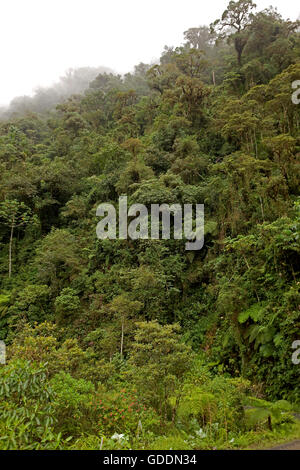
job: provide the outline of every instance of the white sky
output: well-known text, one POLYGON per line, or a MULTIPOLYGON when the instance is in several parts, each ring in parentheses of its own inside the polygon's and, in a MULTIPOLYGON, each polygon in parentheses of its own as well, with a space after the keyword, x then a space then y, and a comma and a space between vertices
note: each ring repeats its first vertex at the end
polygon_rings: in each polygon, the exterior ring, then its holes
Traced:
MULTIPOLYGON (((141 62, 148 63, 152 60, 159 57, 165 45, 174 46, 180 45, 183 39, 182 33, 188 28, 210 23, 220 16, 230 0, 0 0, 0 41, 1 47, 0 104, 7 104, 13 97, 25 94, 30 94, 37 85, 50 85, 70 67, 105 65, 121 73, 133 70, 133 66, 141 62)), ((300 8, 298 0, 255 0, 259 10, 268 7, 271 3, 285 18, 289 17, 294 20, 299 16, 300 8)))

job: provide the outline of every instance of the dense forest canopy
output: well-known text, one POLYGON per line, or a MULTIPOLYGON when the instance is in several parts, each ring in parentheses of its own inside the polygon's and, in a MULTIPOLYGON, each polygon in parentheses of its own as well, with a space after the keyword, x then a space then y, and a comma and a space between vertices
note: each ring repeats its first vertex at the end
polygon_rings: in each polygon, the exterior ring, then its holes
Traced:
POLYGON ((299 380, 300 366, 292 363, 292 344, 300 338, 300 133, 300 105, 292 99, 293 83, 300 80, 300 46, 299 23, 284 19, 273 7, 258 12, 251 0, 231 1, 220 19, 209 26, 194 27, 184 32, 183 46, 165 48, 157 65, 138 64, 133 72, 121 77, 108 71, 92 77, 85 92, 85 79, 66 100, 63 90, 42 91, 34 97, 16 100, 0 123, 0 339, 6 342, 8 361, 0 370, 1 448, 99 448, 100 442, 107 448, 206 448, 238 445, 241 432, 272 430, 274 426, 292 426, 291 406, 300 406, 299 380), (205 203, 205 242, 202 251, 187 252, 182 240, 97 240, 95 230, 97 224, 96 209, 101 202, 113 203, 117 209, 119 195, 127 194, 129 202, 142 204, 205 203))

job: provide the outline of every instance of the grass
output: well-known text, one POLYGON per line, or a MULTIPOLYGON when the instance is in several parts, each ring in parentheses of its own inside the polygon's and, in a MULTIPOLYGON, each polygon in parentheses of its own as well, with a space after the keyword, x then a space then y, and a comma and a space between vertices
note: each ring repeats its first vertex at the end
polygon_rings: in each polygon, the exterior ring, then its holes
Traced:
POLYGON ((300 422, 296 422, 293 426, 282 425, 280 428, 276 428, 272 431, 268 431, 262 432, 255 436, 253 436, 253 441, 245 447, 241 447, 246 450, 252 450, 256 449, 263 450, 269 449, 278 445, 294 441, 300 439, 300 422))

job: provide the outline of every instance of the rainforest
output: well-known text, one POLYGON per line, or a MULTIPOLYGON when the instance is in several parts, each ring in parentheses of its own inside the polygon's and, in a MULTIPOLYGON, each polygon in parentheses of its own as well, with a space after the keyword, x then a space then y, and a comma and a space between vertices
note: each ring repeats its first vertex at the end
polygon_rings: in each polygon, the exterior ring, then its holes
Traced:
POLYGON ((191 28, 184 32, 181 46, 164 48, 159 60, 151 64, 139 63, 132 72, 120 76, 106 69, 95 74, 82 89, 60 99, 49 89, 32 97, 17 100, 0 114, 0 338, 3 351, 0 363, 0 450, 195 450, 260 448, 300 439, 300 366, 299 362, 300 320, 300 109, 298 100, 300 85, 300 22, 283 18, 274 7, 259 11, 251 0, 230 1, 222 16, 210 25, 191 28), (128 205, 143 204, 151 213, 151 205, 204 205, 204 240, 202 250, 186 250, 186 240, 165 237, 129 239, 120 237, 99 239, 96 234, 98 205, 110 204, 119 216, 119 198, 127 196, 128 205))

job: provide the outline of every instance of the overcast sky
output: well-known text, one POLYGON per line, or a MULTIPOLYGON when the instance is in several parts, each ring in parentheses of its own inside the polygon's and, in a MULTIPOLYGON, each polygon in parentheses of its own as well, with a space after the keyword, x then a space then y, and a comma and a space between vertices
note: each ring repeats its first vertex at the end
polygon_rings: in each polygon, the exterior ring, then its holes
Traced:
MULTIPOLYGON (((210 23, 220 16, 227 5, 228 0, 8 0, 0 0, 0 39, 1 49, 0 104, 7 104, 13 97, 26 94, 31 94, 33 89, 39 85, 50 85, 70 67, 91 66, 107 66, 121 73, 132 70, 134 65, 143 62, 148 63, 152 60, 159 57, 165 45, 180 45, 183 38, 182 33, 188 28, 210 23)), ((259 10, 268 7, 271 3, 286 18, 297 19, 300 9, 298 0, 255 0, 259 10)))

